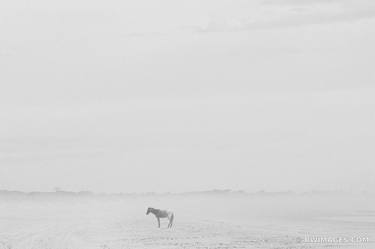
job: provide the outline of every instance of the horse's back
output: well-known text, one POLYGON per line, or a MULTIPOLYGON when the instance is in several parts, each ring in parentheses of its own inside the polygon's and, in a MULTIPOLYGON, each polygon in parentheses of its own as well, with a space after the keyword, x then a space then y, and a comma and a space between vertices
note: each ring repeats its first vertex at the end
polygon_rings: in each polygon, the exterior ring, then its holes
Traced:
POLYGON ((158 215, 160 218, 165 218, 169 217, 169 212, 165 210, 159 210, 158 215))

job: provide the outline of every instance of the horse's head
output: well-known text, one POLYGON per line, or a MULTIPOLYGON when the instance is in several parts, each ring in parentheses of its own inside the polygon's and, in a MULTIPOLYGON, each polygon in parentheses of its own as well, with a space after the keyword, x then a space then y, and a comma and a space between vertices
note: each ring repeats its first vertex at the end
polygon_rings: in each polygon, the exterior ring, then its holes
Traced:
POLYGON ((151 212, 152 208, 150 206, 147 210, 146 215, 147 215, 151 212))

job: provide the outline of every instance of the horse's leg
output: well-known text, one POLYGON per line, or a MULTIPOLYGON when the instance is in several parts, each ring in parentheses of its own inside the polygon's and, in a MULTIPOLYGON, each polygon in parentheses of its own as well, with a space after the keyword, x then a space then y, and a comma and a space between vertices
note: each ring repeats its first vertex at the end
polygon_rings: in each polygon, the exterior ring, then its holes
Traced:
POLYGON ((172 228, 173 223, 174 219, 174 215, 172 212, 170 223, 170 228, 172 228))
POLYGON ((168 228, 172 227, 171 226, 171 220, 169 216, 168 219, 169 222, 168 223, 168 228))
POLYGON ((157 217, 158 224, 158 228, 160 228, 160 219, 161 218, 157 217))

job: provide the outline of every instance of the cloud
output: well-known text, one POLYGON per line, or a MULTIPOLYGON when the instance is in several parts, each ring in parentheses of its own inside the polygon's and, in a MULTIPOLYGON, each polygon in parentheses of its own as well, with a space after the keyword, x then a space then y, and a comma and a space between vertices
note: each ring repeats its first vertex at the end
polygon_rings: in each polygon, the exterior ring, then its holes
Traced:
MULTIPOLYGON (((303 5, 320 4, 329 4, 334 3, 339 1, 335 0, 265 0, 261 3, 266 4, 285 5, 303 5)), ((346 0, 342 0, 341 2, 345 1, 346 0)))
POLYGON ((296 27, 313 25, 352 22, 375 18, 375 9, 362 9, 364 10, 338 12, 334 13, 330 12, 308 13, 290 13, 289 15, 273 19, 258 21, 252 21, 250 18, 244 19, 219 20, 221 21, 212 20, 205 25, 199 26, 192 26, 191 29, 197 33, 220 32, 231 32, 251 30, 296 27))

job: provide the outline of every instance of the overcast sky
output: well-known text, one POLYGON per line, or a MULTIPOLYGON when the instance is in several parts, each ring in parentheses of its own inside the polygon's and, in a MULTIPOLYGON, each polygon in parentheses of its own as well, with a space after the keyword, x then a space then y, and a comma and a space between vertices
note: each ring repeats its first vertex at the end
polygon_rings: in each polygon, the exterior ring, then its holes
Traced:
POLYGON ((0 189, 35 190, 49 191, 56 187, 72 190, 87 190, 108 192, 183 191, 223 188, 272 191, 325 189, 370 190, 375 188, 375 31, 375 4, 373 0, 183 0, 98 1, 78 0, 53 1, 47 0, 0 2, 0 189))

